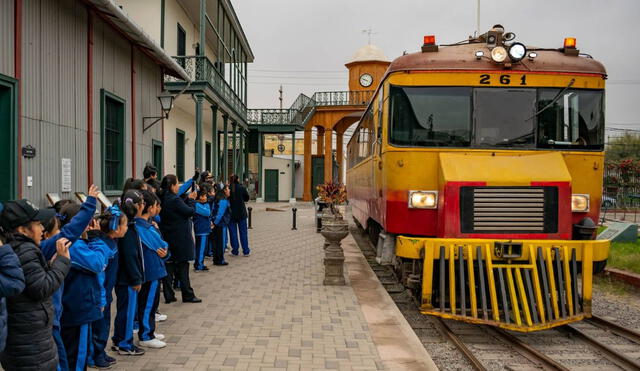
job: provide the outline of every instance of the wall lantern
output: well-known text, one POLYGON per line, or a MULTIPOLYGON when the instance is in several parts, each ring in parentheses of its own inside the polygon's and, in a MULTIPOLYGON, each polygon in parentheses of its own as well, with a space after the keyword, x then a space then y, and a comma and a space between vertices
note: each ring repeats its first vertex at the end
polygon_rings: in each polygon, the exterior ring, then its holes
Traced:
POLYGON ((160 100, 161 107, 163 114, 162 116, 154 117, 143 117, 143 132, 149 129, 158 122, 163 119, 168 119, 169 113, 173 107, 173 103, 175 96, 171 94, 164 90, 158 97, 159 102, 160 100), (145 120, 155 120, 147 125, 145 125, 145 120))

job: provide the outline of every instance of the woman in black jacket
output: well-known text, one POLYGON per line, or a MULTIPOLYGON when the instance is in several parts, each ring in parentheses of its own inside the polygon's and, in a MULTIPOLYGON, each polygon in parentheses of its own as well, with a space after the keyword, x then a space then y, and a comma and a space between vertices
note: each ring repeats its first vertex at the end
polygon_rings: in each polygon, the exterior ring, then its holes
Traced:
POLYGON ((179 186, 176 175, 166 175, 162 180, 158 195, 161 200, 162 209, 160 215, 161 222, 160 229, 164 239, 169 244, 170 258, 166 265, 167 275, 163 281, 163 291, 166 303, 170 303, 176 300, 171 281, 174 275, 179 280, 183 302, 197 303, 202 301, 196 297, 190 285, 189 272, 189 261, 195 260, 195 245, 193 240, 191 218, 195 213, 195 207, 194 200, 197 192, 190 193, 187 200, 183 200, 178 196, 179 186))
POLYGON ((239 235, 244 257, 249 256, 250 250, 248 241, 247 218, 247 210, 245 204, 250 198, 246 189, 241 183, 240 185, 238 176, 234 174, 230 178, 230 186, 231 194, 229 199, 231 211, 231 220, 229 226, 230 241, 232 249, 231 253, 236 256, 239 255, 238 233, 239 235))
POLYGON ((7 299, 8 322, 8 333, 6 347, 0 358, 0 362, 5 370, 56 370, 58 363, 57 349, 52 334, 54 314, 51 297, 63 282, 70 268, 69 241, 63 238, 56 242, 57 253, 50 263, 46 261, 39 247, 42 238, 43 228, 41 221, 46 218, 44 210, 40 210, 27 200, 5 202, 1 218, 3 231, 7 232, 8 242, 19 259, 25 279, 25 290, 20 294, 7 299))

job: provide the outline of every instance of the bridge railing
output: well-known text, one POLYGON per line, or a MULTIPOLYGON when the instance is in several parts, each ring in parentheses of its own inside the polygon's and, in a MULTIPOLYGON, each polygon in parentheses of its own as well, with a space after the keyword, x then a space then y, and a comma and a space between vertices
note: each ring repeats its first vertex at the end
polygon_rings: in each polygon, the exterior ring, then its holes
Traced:
MULTIPOLYGON (((213 90, 227 102, 241 117, 246 117, 247 111, 246 107, 241 98, 236 94, 232 88, 227 82, 216 66, 205 56, 173 56, 176 61, 187 73, 193 82, 205 82, 209 84, 213 90)), ((166 75, 165 80, 171 82, 183 82, 182 80, 171 76, 166 75)))
POLYGON ((247 122, 250 124, 277 125, 287 124, 291 124, 293 117, 297 111, 290 109, 247 109, 247 122))
POLYGON ((315 102, 315 106, 333 106, 356 105, 367 105, 372 97, 374 92, 373 90, 368 91, 340 91, 318 92, 314 93, 311 100, 315 102))

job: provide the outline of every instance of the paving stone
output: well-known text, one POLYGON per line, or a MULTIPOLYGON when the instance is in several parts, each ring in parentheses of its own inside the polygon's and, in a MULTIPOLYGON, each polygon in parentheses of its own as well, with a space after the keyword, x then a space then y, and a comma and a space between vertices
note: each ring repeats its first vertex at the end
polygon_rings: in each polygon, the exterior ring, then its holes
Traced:
MULTIPOLYGON (((350 287, 337 287, 323 286, 323 237, 315 231, 313 207, 309 204, 297 203, 299 223, 297 232, 290 229, 290 213, 266 212, 265 208, 274 204, 253 204, 253 229, 248 230, 252 253, 248 258, 227 255, 228 267, 212 266, 210 257, 204 262, 212 271, 190 275, 196 295, 204 299, 202 304, 181 303, 178 290, 178 302, 167 305, 161 300, 160 311, 168 315, 168 320, 157 324, 158 331, 166 335, 168 346, 161 350, 150 349, 141 357, 118 356, 118 369, 159 371, 168 370, 322 370, 330 369, 367 370, 384 369, 354 292, 350 287)), ((115 317, 115 305, 111 311, 115 317)))

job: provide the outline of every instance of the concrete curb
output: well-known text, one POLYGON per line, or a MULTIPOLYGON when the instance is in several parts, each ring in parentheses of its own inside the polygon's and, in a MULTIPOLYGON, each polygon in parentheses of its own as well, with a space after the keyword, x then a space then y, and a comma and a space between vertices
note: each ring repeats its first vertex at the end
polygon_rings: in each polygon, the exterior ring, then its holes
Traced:
POLYGON ((366 260, 351 234, 342 242, 345 256, 345 262, 351 287, 355 293, 369 327, 373 341, 384 364, 389 370, 439 370, 413 330, 380 282, 366 260))

